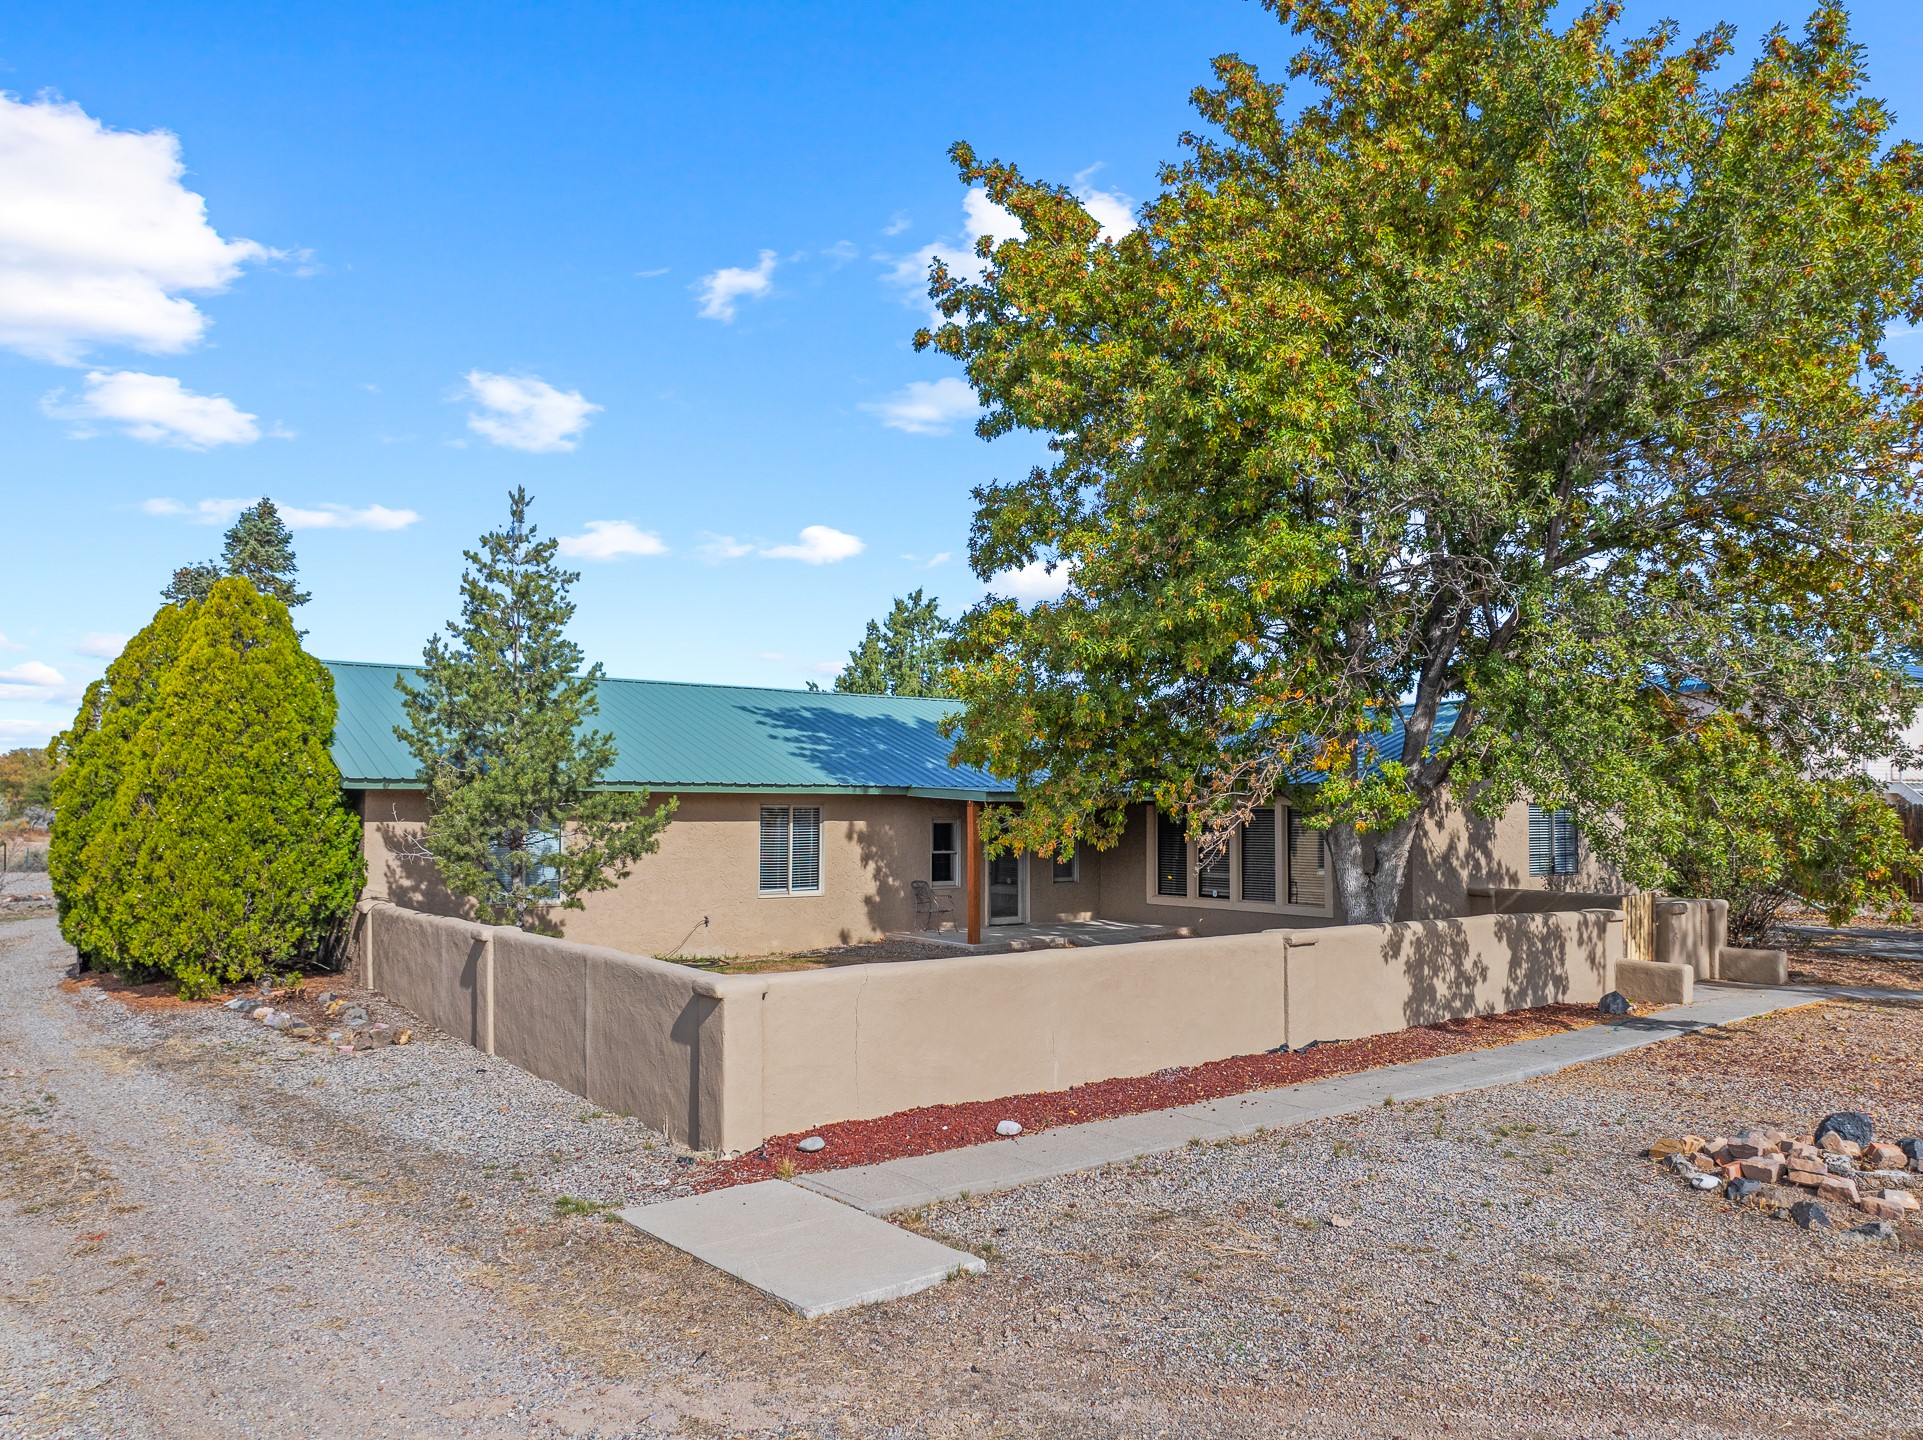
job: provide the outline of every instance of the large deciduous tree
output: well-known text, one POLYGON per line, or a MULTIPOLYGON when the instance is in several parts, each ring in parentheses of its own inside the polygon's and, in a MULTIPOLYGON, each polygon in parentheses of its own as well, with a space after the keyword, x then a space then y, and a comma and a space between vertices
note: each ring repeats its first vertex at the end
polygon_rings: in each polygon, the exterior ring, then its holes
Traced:
POLYGON ((558 541, 538 539, 524 488, 511 493, 509 526, 482 536, 480 551, 465 551, 461 616, 426 644, 417 684, 399 679, 409 723, 395 731, 419 761, 430 814, 421 843, 450 889, 472 901, 482 920, 534 928, 547 924, 555 908, 581 908, 581 894, 610 887, 627 876, 637 858, 654 851, 676 805, 673 799, 650 811, 647 794, 603 789, 602 781, 618 756, 612 735, 586 727, 598 708, 599 662, 582 670, 583 653, 564 633, 575 609, 567 591, 580 577, 554 564, 558 541))
POLYGON ((1281 86, 1229 55, 1194 99, 1206 124, 1127 235, 1107 240, 1072 193, 955 147, 960 174, 1021 221, 1022 238, 979 242, 980 274, 935 265, 930 290, 948 321, 916 340, 961 361, 986 410, 978 432, 1041 431, 1057 457, 1025 478, 980 489, 970 559, 981 576, 1042 561, 1067 567, 1066 593, 1029 609, 991 596, 962 620, 959 758, 1016 778, 1026 807, 997 812, 997 840, 1043 850, 1118 837, 1128 802, 1151 799, 1186 816, 1206 846, 1279 793, 1325 827, 1345 913, 1357 921, 1394 918, 1415 828, 1455 791, 1490 811, 1525 793, 1582 810, 1604 851, 1629 855, 1631 818, 1657 803, 1671 696, 1690 694, 1695 714, 1739 713, 1788 760, 1888 752, 1911 703, 1896 659, 1916 639, 1923 586, 1916 468, 1923 399, 1882 348, 1888 326, 1923 319, 1923 160, 1861 88, 1865 62, 1837 5, 1818 10, 1800 39, 1773 30, 1746 71, 1718 78, 1734 44, 1727 26, 1680 45, 1671 27, 1621 40, 1614 5, 1595 5, 1556 29, 1547 0, 1266 0, 1302 39, 1290 75, 1315 87, 1292 115, 1281 86))

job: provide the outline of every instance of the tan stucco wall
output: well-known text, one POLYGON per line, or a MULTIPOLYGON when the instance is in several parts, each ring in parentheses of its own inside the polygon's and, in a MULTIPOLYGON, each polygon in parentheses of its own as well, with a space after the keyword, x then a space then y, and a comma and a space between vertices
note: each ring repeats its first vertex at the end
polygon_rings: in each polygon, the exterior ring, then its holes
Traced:
MULTIPOLYGON (((964 822, 962 803, 878 795, 776 796, 685 794, 656 854, 643 859, 619 887, 585 896, 584 909, 554 916, 565 937, 640 954, 700 956, 765 954, 860 942, 918 926, 909 884, 929 878, 933 821, 964 822), (766 897, 757 894, 759 810, 763 803, 818 804, 822 810, 822 893, 766 897)), ((1499 889, 1515 892, 1500 909, 1536 909, 1529 896, 1556 892, 1578 907, 1594 893, 1619 889, 1614 874, 1583 845, 1578 873, 1552 877, 1529 876, 1527 807, 1518 803, 1495 820, 1480 820, 1453 806, 1420 831, 1412 851, 1401 919, 1443 918, 1492 908, 1476 891, 1499 889)), ((1050 859, 1026 857, 1028 920, 1040 922, 1097 918, 1162 927, 1197 936, 1255 933, 1274 928, 1319 928, 1346 923, 1337 898, 1321 914, 1283 907, 1247 909, 1192 897, 1171 904, 1149 894, 1147 810, 1136 806, 1116 849, 1082 852, 1078 882, 1056 883, 1050 859)), ((361 798, 369 877, 365 896, 444 916, 463 913, 426 860, 406 853, 426 814, 418 791, 367 791, 361 798)), ((942 888, 952 901, 955 927, 965 927, 964 854, 957 885, 942 888)))
MULTIPOLYGON (((617 888, 584 896, 584 909, 559 911, 554 917, 566 938, 641 954, 702 956, 762 954, 860 942, 916 927, 910 882, 930 877, 932 826, 937 819, 963 824, 962 803, 893 796, 726 795, 684 794, 655 854, 643 858, 617 888), (759 811, 762 803, 820 805, 822 812, 822 886, 819 895, 758 895, 759 811)), ((425 821, 423 798, 416 792, 369 791, 362 801, 369 876, 366 894, 437 914, 459 914, 461 908, 438 881, 430 862, 405 855, 406 838, 425 821)), ((948 886, 958 924, 965 922, 962 885, 948 886)))
POLYGON ((1288 1043, 1297 1047, 1314 1041, 1351 1039, 1464 1016, 1490 1014, 1560 1002, 1594 1002, 1607 992, 1622 956, 1623 928, 1619 912, 1591 910, 1338 927, 1290 935, 1288 978, 1288 1043))
MULTIPOLYGON (((379 902, 365 905, 356 939, 365 978, 434 1024, 610 1109, 635 1115, 696 1147, 743 1150, 772 1135, 931 1104, 988 1099, 1255 1053, 1279 1044, 1371 1035, 1448 1018, 1563 1000, 1591 1001, 1610 987, 1622 956, 1621 914, 1595 910, 1202 938, 1017 954, 979 955, 770 975, 717 976, 623 952, 412 912, 379 902)), ((1644 966, 1688 978, 1687 966, 1644 966)))

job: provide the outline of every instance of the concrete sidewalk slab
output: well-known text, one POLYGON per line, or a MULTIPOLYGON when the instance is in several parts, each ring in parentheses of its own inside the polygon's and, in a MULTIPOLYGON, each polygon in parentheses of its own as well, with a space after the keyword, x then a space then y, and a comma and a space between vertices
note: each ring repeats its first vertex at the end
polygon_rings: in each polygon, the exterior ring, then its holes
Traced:
POLYGON ((1514 1044, 1432 1058, 1325 1080, 1050 1130, 945 1152, 808 1175, 794 1183, 877 1216, 889 1214, 967 1195, 979 1195, 1181 1147, 1193 1140, 1208 1142, 1368 1110, 1391 1100, 1430 1099, 1532 1079, 1710 1027, 1827 999, 1871 997, 1810 987, 1727 986, 1707 983, 1697 986, 1692 1004, 1514 1044))
POLYGON ((617 1212, 622 1221, 742 1280, 808 1318, 917 1293, 962 1272, 983 1273, 986 1262, 780 1180, 770 1180, 617 1212))

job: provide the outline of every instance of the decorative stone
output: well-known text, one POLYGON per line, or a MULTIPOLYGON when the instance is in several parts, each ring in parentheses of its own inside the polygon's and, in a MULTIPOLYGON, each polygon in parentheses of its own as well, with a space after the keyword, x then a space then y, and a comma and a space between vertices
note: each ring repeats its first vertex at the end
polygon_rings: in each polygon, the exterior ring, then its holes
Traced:
POLYGON ((1870 1169, 1904 1169, 1907 1158, 1902 1150, 1896 1145, 1884 1143, 1876 1143, 1865 1147, 1859 1159, 1870 1169))
POLYGON ((1724 1194, 1729 1200, 1740 1202, 1755 1195, 1763 1189, 1762 1183, 1756 1180, 1745 1178, 1737 1178, 1729 1181, 1725 1188, 1724 1194))
POLYGON ((1818 1187, 1817 1193, 1819 1199, 1835 1203, 1855 1206, 1859 1199, 1859 1192, 1854 1180, 1838 1176, 1828 1176, 1823 1179, 1818 1187))
POLYGON ((1859 1201, 1859 1208, 1872 1216, 1885 1221, 1901 1221, 1907 1213, 1900 1204, 1875 1197, 1870 1197, 1859 1201))
POLYGON ((1889 1239, 1894 1238, 1896 1231, 1894 1226, 1886 1220, 1875 1220, 1853 1227, 1850 1233, 1874 1239, 1889 1239))
POLYGON ((1689 1177, 1689 1184, 1695 1189, 1707 1191, 1713 1191, 1719 1189, 1722 1182, 1714 1175, 1700 1172, 1689 1177))
POLYGON ((1647 1153, 1652 1160, 1663 1160, 1678 1154, 1682 1154, 1695 1148, 1689 1142, 1690 1137, 1665 1137, 1657 1140, 1649 1146, 1647 1153))
POLYGON ((825 1140, 818 1136, 810 1136, 798 1142, 796 1148, 799 1152, 811 1154, 816 1153, 824 1149, 826 1144, 825 1140))
POLYGON ((1741 1162, 1741 1175, 1745 1179, 1768 1184, 1781 1182, 1786 1162, 1779 1154, 1746 1159, 1741 1162))
POLYGON ((273 1012, 270 1006, 257 1006, 249 1011, 250 1018, 264 1023, 273 1012))
POLYGON ((412 1042, 413 1035, 411 1029, 403 1027, 395 1032, 392 1043, 396 1045, 404 1045, 412 1042))
POLYGON ((996 1124, 996 1132, 998 1136, 1010 1137, 1023 1134, 1023 1126, 1017 1121, 1010 1119, 1004 1119, 996 1124))
POLYGON ((296 1023, 289 1026, 285 1032, 290 1038, 301 1040, 309 1040, 315 1038, 316 1032, 312 1026, 304 1023, 296 1023))
POLYGON ((1815 1132, 1815 1141, 1820 1147, 1827 1137, 1833 1135, 1860 1148, 1874 1142, 1873 1124, 1869 1117, 1859 1112, 1837 1112, 1827 1116, 1819 1123, 1815 1132))
POLYGON ((1804 1230, 1821 1229, 1834 1229, 1833 1223, 1821 1204, 1814 1201, 1798 1201, 1791 1205, 1789 1212, 1791 1220, 1804 1230))
POLYGON ((1612 991, 1602 997, 1598 1004, 1599 1011, 1603 1014, 1611 1016, 1622 1016, 1631 1012, 1630 1002, 1618 991, 1612 991))
POLYGON ((1879 1169, 1867 1172, 1862 1178, 1874 1181, 1881 1185, 1906 1188, 1917 1179, 1910 1172, 1900 1169, 1879 1169))
POLYGON ((1904 1190, 1892 1189, 1885 1189, 1880 1197, 1886 1204, 1896 1206, 1900 1211, 1907 1212, 1923 1208, 1915 1196, 1904 1190))
POLYGON ((1852 1176, 1856 1173, 1856 1166, 1849 1156, 1838 1154, 1833 1154, 1826 1157, 1825 1166, 1827 1172, 1833 1175, 1852 1176))
POLYGON ((1911 1169, 1923 1171, 1923 1138, 1912 1137, 1898 1140, 1897 1145, 1907 1158, 1911 1169))

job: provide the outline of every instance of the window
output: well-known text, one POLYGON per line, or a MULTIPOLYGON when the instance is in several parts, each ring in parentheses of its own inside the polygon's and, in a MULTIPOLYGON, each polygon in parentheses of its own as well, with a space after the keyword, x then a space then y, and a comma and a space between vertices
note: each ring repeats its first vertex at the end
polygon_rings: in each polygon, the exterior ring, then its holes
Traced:
POLYGON ((1230 899, 1230 878, 1231 872, 1229 846, 1225 835, 1220 849, 1199 866, 1197 877, 1197 892, 1199 898, 1230 899))
POLYGON ((1062 854, 1058 854, 1053 861, 1052 873, 1054 883, 1077 883, 1079 879, 1079 847, 1072 847, 1062 854))
POLYGON ((1244 901, 1273 902, 1276 898, 1276 820, 1274 807, 1262 807, 1252 810, 1250 819, 1244 827, 1241 846, 1241 894, 1244 901))
POLYGON ((819 806, 763 806, 760 812, 759 889, 762 895, 821 892, 820 864, 821 854, 819 806))
POLYGON ((1327 904, 1326 837, 1324 832, 1306 827, 1292 809, 1288 816, 1288 904, 1320 906, 1327 904))
POLYGON ((958 879, 956 862, 957 856, 956 823, 952 821, 935 821, 932 828, 930 875, 931 882, 938 884, 956 884, 958 879))
POLYGON ((1572 812, 1567 809, 1547 810, 1532 802, 1528 805, 1530 870, 1532 876, 1566 875, 1575 873, 1578 867, 1578 834, 1572 812))
POLYGON ((1163 896, 1185 897, 1187 893, 1188 863, 1188 846, 1181 822, 1157 810, 1157 894, 1163 896))

